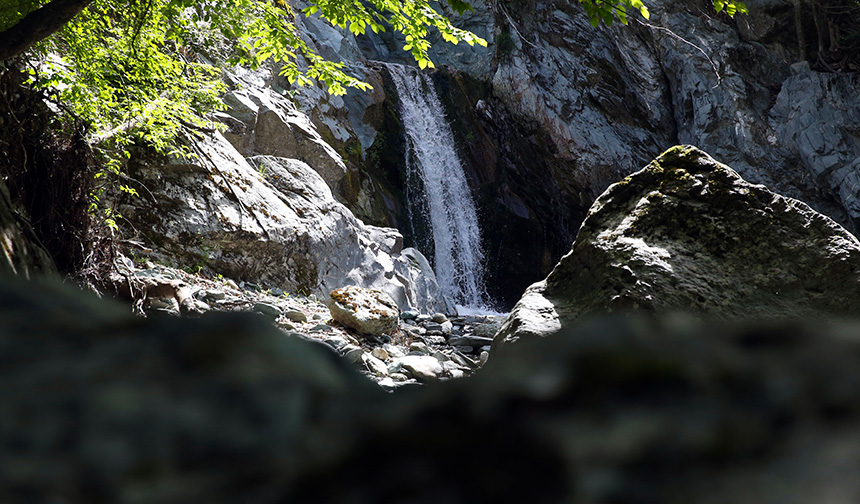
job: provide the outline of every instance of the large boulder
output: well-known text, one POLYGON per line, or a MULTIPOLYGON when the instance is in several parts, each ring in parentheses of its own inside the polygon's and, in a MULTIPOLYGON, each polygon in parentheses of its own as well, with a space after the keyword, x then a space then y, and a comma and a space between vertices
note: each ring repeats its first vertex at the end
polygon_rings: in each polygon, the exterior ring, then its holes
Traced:
POLYGON ((364 225, 344 206, 336 201, 322 176, 301 160, 270 156, 256 156, 246 160, 219 132, 197 136, 189 141, 194 156, 165 163, 152 163, 138 167, 132 177, 141 184, 138 190, 142 197, 127 198, 120 210, 132 232, 139 232, 157 260, 198 269, 203 268, 233 278, 293 292, 312 293, 324 299, 332 289, 346 285, 355 285, 382 290, 391 296, 401 309, 416 309, 427 312, 450 311, 450 305, 441 294, 432 271, 413 259, 419 252, 410 250, 404 256, 402 237, 397 230, 364 225))
POLYGON ((494 339, 496 349, 514 340, 552 333, 588 315, 639 310, 662 313, 681 310, 723 319, 774 317, 818 318, 855 317, 860 313, 860 242, 838 224, 799 201, 770 192, 766 187, 745 182, 736 172, 692 146, 677 146, 665 152, 642 170, 611 186, 593 205, 571 249, 545 280, 530 286, 494 339))
POLYGON ((703 326, 686 321, 662 322, 615 319, 567 328, 568 334, 525 343, 491 361, 475 377, 387 393, 361 376, 325 346, 287 336, 260 317, 236 314, 208 315, 196 320, 165 317, 135 318, 128 309, 59 283, 28 283, 0 278, 0 468, 0 502, 131 503, 305 503, 376 502, 411 503, 524 502, 800 504, 804 503, 853 504, 860 500, 857 474, 860 469, 860 372, 856 364, 860 349, 858 326, 808 328, 796 323, 751 328, 703 326))

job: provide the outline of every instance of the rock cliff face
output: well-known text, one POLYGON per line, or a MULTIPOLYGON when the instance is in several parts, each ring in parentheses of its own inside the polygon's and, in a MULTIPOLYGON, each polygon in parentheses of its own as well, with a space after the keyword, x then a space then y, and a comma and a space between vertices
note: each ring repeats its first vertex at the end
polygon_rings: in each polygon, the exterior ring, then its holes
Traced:
MULTIPOLYGON (((768 0, 749 4, 751 14, 733 19, 715 13, 707 3, 658 0, 650 3, 652 27, 633 21, 627 26, 591 28, 578 3, 561 0, 527 0, 482 6, 461 21, 467 27, 481 27, 491 42, 491 51, 446 47, 434 55, 441 68, 434 78, 467 163, 473 190, 481 205, 491 282, 502 300, 515 299, 531 280, 544 276, 567 248, 590 203, 610 185, 676 143, 696 145, 729 164, 744 178, 805 202, 853 231, 857 229, 860 204, 857 199, 860 105, 855 98, 860 92, 857 74, 828 74, 812 71, 797 48, 793 3, 786 0, 768 0)), ((378 75, 366 59, 407 62, 394 39, 340 37, 312 35, 321 46, 352 47, 343 57, 370 75, 378 75)), ((377 142, 397 145, 391 135, 373 136, 389 126, 382 123, 383 113, 359 115, 360 103, 354 99, 342 102, 341 116, 350 118, 339 130, 360 139, 363 150, 377 142)), ((364 201, 374 201, 397 196, 396 176, 384 192, 378 176, 373 184, 365 181, 364 201)), ((391 94, 387 89, 372 100, 384 110, 391 94)), ((366 159, 364 151, 350 161, 358 166, 366 159)), ((304 106, 319 110, 312 98, 304 106)))
POLYGON ((441 294, 432 271, 418 250, 404 249, 402 235, 395 229, 365 225, 332 195, 346 171, 342 158, 322 139, 306 116, 296 110, 290 101, 271 90, 247 85, 227 96, 230 109, 220 118, 231 127, 224 135, 216 132, 190 136, 187 141, 194 156, 162 162, 156 160, 138 167, 133 173, 141 197, 129 198, 119 207, 131 231, 139 234, 160 260, 193 268, 208 268, 215 273, 292 292, 313 293, 324 299, 331 290, 348 284, 378 289, 389 294, 402 309, 452 313, 454 309, 441 294))
POLYGON ((577 320, 607 313, 641 311, 659 313, 685 312, 716 319, 807 318, 812 319, 854 318, 860 311, 860 242, 840 225, 801 202, 775 194, 763 186, 747 183, 733 170, 693 147, 679 146, 669 150, 640 171, 611 186, 592 206, 571 249, 546 279, 531 286, 495 336, 494 349, 499 349, 514 341, 553 333, 577 320))

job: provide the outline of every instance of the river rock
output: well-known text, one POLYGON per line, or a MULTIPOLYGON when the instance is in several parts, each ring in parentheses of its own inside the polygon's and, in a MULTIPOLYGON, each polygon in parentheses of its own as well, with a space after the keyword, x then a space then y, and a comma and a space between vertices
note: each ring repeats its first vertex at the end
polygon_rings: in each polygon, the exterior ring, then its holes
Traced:
POLYGON ((763 186, 745 182, 735 171, 692 146, 676 146, 663 154, 643 169, 609 188, 593 205, 571 249, 546 279, 531 286, 511 313, 494 339, 494 350, 516 340, 550 334, 585 316, 639 310, 661 313, 683 311, 721 319, 776 317, 826 319, 855 317, 860 311, 860 242, 837 223, 815 211, 802 202, 773 193, 763 186))
POLYGON ((435 357, 424 355, 409 355, 395 359, 398 364, 420 382, 427 383, 438 381, 442 375, 444 371, 439 361, 435 357))
POLYGON ((393 331, 398 327, 399 313, 396 303, 386 294, 380 291, 353 286, 348 286, 333 290, 330 294, 331 301, 329 307, 334 320, 363 334, 374 335, 379 335, 393 331))

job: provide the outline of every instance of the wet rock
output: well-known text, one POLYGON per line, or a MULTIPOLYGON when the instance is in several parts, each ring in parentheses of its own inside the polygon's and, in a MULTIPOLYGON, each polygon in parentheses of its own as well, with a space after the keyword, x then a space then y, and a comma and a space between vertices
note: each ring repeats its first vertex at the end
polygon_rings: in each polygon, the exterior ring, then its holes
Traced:
POLYGON ((330 295, 331 301, 329 307, 334 320, 363 334, 378 335, 392 331, 398 327, 399 313, 397 306, 391 298, 383 292, 354 286, 349 286, 333 290, 330 295))

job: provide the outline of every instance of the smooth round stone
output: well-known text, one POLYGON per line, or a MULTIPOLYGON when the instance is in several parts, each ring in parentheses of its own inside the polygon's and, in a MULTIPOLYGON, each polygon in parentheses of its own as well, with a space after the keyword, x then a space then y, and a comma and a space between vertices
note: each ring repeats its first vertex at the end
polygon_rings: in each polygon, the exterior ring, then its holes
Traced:
POLYGON ((398 359, 403 369, 407 371, 416 379, 421 382, 427 383, 429 382, 438 381, 444 370, 438 360, 430 356, 414 356, 408 355, 398 359))
POLYGON ((463 353, 472 353, 475 349, 471 346, 457 345, 452 347, 455 349, 463 353))
POLYGON ((413 342, 409 347, 410 352, 417 352, 424 355, 429 355, 430 351, 425 343, 418 342, 413 342))
POLYGON ((448 321, 448 319, 446 315, 442 313, 436 313, 432 315, 432 320, 437 323, 442 323, 448 321))
POLYGON ((479 361, 481 366, 485 365, 488 360, 489 356, 489 352, 487 351, 482 351, 480 355, 480 359, 479 361))
POLYGON ((276 318, 281 316, 281 310, 276 306, 266 303, 259 302, 254 304, 253 311, 260 313, 268 317, 272 317, 276 318))
POLYGON ((407 375, 402 373, 397 372, 395 373, 390 373, 389 378, 397 382, 404 382, 408 380, 409 378, 407 375))
POLYGON ((304 312, 297 310, 287 310, 284 314, 284 316, 294 322, 301 323, 306 323, 308 319, 304 312))
POLYGON ((363 354, 364 354, 364 350, 359 347, 352 345, 347 345, 340 350, 344 352, 343 355, 349 362, 355 363, 360 362, 363 354))
POLYGON ((367 369, 375 375, 380 377, 384 377, 388 375, 388 368, 384 362, 368 353, 364 353, 361 358, 365 365, 367 369))
POLYGON ((416 318, 420 315, 419 313, 415 311, 407 310, 408 311, 403 311, 400 316, 402 320, 411 320, 416 318))
POLYGON ((376 358, 381 360, 384 361, 388 360, 390 356, 386 350, 380 347, 379 347, 372 349, 371 355, 376 358))

